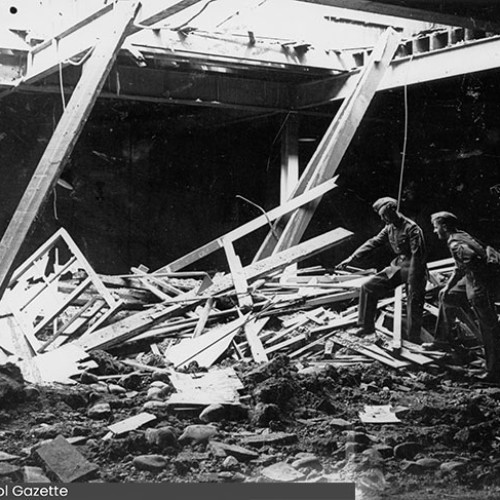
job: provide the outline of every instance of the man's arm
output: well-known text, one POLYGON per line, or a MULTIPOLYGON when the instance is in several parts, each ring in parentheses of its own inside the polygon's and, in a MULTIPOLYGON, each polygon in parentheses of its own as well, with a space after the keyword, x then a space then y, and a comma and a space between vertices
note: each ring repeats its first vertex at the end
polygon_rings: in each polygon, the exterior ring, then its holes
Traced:
POLYGON ((440 293, 440 296, 446 296, 451 289, 462 279, 465 274, 465 265, 471 262, 472 259, 478 255, 467 245, 456 242, 451 242, 449 245, 450 252, 455 262, 455 269, 452 275, 440 293))
POLYGON ((382 246, 386 244, 388 240, 388 226, 386 225, 378 234, 368 240, 359 247, 347 258, 336 267, 342 269, 349 265, 353 262, 361 259, 375 249, 382 246))
POLYGON ((422 230, 417 224, 410 226, 409 235, 411 257, 409 271, 409 280, 411 284, 413 277, 421 276, 425 267, 426 251, 425 243, 422 230))

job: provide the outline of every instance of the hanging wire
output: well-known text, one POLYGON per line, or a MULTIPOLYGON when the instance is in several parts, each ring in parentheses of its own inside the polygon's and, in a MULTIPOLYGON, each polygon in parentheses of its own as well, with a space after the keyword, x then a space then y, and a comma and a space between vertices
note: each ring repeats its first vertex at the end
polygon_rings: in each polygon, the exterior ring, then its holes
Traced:
POLYGON ((404 179, 405 163, 407 146, 408 130, 408 107, 407 84, 404 87, 404 107, 405 111, 404 120, 404 132, 403 147, 401 155, 401 161, 400 174, 398 194, 397 205, 397 209, 399 212, 401 203, 402 193, 404 179))
POLYGON ((66 101, 64 91, 63 75, 62 70, 62 63, 60 62, 58 63, 59 73, 59 82, 61 98, 63 109, 64 111, 66 108, 66 101))
MULTIPOLYGON (((407 83, 406 81, 403 88, 404 100, 404 133, 403 146, 401 156, 401 160, 400 175, 398 192, 397 205, 397 209, 399 212, 401 203, 403 186, 404 182, 404 175, 406 163, 406 157, 408 134, 408 98, 407 83)), ((413 53, 410 59, 410 63, 408 67, 411 67, 411 63, 413 59, 413 53)))
POLYGON ((269 171, 270 164, 272 155, 272 150, 277 141, 280 137, 283 130, 290 116, 291 112, 287 112, 287 113, 277 133, 276 134, 270 147, 270 152, 267 161, 266 168, 266 172, 269 171))
POLYGON ((53 189, 53 205, 54 217, 57 222, 59 220, 58 216, 57 205, 57 191, 55 186, 53 189))

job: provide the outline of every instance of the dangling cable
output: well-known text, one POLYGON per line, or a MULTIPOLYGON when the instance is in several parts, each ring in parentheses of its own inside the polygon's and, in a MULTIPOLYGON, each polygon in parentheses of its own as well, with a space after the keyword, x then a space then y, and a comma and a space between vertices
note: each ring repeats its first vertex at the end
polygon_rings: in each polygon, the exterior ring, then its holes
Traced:
POLYGON ((400 208, 402 195, 403 182, 404 178, 405 162, 407 145, 408 131, 408 106, 407 85, 404 85, 404 107, 405 111, 404 122, 404 135, 402 155, 401 159, 400 176, 398 194, 397 205, 397 209, 399 212, 400 208))
MULTIPOLYGON (((400 176, 398 193, 397 206, 398 212, 400 209, 402 194, 405 166, 406 155, 408 134, 408 101, 407 82, 403 86, 404 92, 404 108, 405 112, 404 119, 404 136, 400 171, 400 176)), ((414 54, 411 54, 410 61, 409 68, 413 59, 414 54)), ((408 74, 407 77, 408 80, 408 74)))

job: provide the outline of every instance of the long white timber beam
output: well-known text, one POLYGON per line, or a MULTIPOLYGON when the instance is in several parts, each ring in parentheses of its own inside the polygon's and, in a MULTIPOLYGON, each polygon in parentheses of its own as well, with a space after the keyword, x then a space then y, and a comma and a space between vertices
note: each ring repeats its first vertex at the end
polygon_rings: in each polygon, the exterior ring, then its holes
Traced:
POLYGON ((127 39, 127 46, 132 47, 141 53, 148 54, 156 53, 159 57, 163 55, 172 60, 189 58, 191 60, 215 61, 256 66, 260 68, 289 69, 321 69, 333 72, 344 72, 355 67, 354 62, 339 58, 339 52, 322 50, 288 41, 264 38, 211 33, 193 31, 188 33, 166 29, 144 31, 132 36, 127 39), (351 67, 345 67, 346 61, 351 67))
MULTIPOLYGON (((440 24, 482 30, 496 33, 500 32, 500 23, 484 19, 477 19, 441 13, 436 11, 414 8, 406 6, 370 0, 298 0, 303 2, 366 12, 376 14, 391 16, 436 24, 440 24)), ((428 2, 431 6, 433 2, 428 2)), ((475 0, 470 3, 473 4, 475 0)))
MULTIPOLYGON (((28 55, 27 71, 24 79, 24 83, 32 83, 57 70, 60 64, 66 65, 70 59, 74 58, 91 50, 100 39, 112 30, 115 19, 115 6, 112 2, 53 37, 43 42, 32 49, 28 55)), ((177 13, 201 1, 202 0, 176 0, 163 2, 162 8, 155 11, 143 6, 136 22, 128 29, 127 36, 137 33, 144 27, 148 27, 177 13)))
MULTIPOLYGON (((283 69, 290 66, 303 67, 305 72, 310 67, 330 69, 337 72, 346 70, 337 53, 318 50, 286 40, 281 43, 277 40, 269 41, 249 36, 237 37, 225 37, 194 32, 186 32, 164 28, 142 30, 142 28, 150 26, 200 1, 201 0, 182 0, 169 7, 156 12, 144 11, 140 19, 129 29, 127 41, 124 46, 139 52, 143 50, 147 52, 155 51, 168 53, 172 57, 207 59, 213 57, 218 60, 226 58, 233 61, 262 66, 268 66, 283 69)), ((65 66, 73 59, 84 55, 94 47, 98 40, 109 32, 114 22, 114 11, 111 5, 107 5, 54 37, 39 44, 29 52, 26 72, 23 83, 33 83, 48 75, 57 71, 60 65, 65 66)))
MULTIPOLYGON (((378 88, 379 91, 460 76, 466 74, 481 72, 500 68, 500 35, 445 48, 393 60, 378 88)), ((350 94, 357 81, 357 72, 352 72, 345 76, 339 76, 315 82, 300 84, 296 87, 295 98, 292 107, 297 110, 314 107, 338 100, 343 100, 350 94)))

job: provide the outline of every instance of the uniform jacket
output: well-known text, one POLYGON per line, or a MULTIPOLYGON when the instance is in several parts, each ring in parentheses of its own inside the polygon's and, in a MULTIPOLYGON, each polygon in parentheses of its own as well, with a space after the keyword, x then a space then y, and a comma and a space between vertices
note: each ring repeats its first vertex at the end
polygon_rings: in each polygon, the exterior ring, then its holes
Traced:
POLYGON ((483 244, 464 231, 457 231, 449 236, 447 242, 450 252, 456 264, 456 269, 455 273, 458 278, 466 277, 471 280, 483 282, 485 284, 491 282, 491 270, 487 264, 486 255, 486 250, 483 244))
POLYGON ((376 248, 389 244, 396 257, 384 271, 389 279, 397 272, 401 271, 405 279, 412 280, 413 278, 420 279, 426 274, 426 262, 427 254, 424 240, 422 230, 415 222, 400 214, 400 219, 397 224, 389 223, 375 236, 368 240, 353 253, 354 258, 359 259, 364 257, 376 248))

